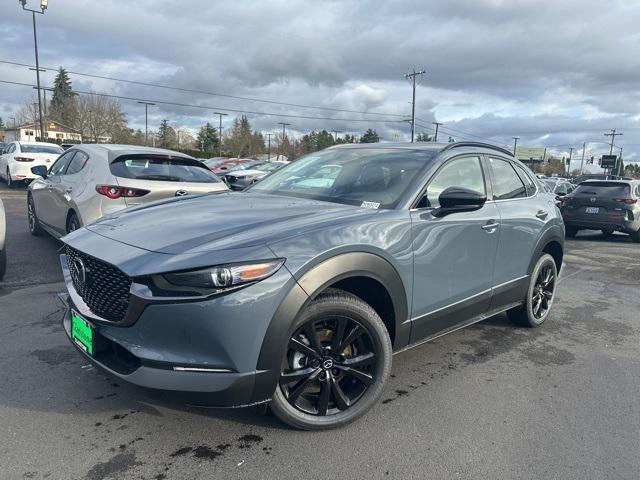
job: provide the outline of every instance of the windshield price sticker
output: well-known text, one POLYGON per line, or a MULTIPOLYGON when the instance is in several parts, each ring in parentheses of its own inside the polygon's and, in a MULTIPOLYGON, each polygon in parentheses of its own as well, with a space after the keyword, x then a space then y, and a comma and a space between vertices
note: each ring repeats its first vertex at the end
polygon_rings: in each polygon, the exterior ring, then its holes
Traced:
POLYGON ((362 208, 378 209, 380 205, 381 204, 377 202, 363 201, 361 205, 362 208))

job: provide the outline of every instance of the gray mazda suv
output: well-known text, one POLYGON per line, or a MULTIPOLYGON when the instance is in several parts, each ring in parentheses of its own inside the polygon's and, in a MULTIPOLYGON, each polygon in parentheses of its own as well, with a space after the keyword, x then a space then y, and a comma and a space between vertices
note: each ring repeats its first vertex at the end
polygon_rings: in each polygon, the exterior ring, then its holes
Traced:
POLYGON ((378 401, 391 370, 393 354, 505 311, 518 324, 536 328, 549 318, 563 256, 564 228, 559 210, 534 175, 505 149, 472 142, 452 143, 345 145, 312 153, 279 170, 242 193, 205 194, 156 202, 109 215, 66 236, 61 262, 68 291, 64 328, 72 343, 92 363, 117 378, 142 387, 172 392, 192 404, 229 407, 268 403, 277 418, 300 429, 324 429, 343 425, 363 415, 378 401))

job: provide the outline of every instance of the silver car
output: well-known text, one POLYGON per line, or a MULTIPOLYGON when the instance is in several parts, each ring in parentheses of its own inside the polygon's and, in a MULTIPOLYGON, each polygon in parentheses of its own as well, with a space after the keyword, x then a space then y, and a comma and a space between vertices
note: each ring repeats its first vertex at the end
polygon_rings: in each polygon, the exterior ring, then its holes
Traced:
POLYGON ((228 191, 226 185, 199 161, 185 155, 168 150, 133 146, 100 144, 96 145, 79 145, 69 149, 58 158, 48 171, 45 167, 33 167, 34 172, 39 176, 29 186, 27 194, 29 227, 32 234, 37 235, 44 230, 57 238, 106 215, 122 209, 172 197, 228 191))

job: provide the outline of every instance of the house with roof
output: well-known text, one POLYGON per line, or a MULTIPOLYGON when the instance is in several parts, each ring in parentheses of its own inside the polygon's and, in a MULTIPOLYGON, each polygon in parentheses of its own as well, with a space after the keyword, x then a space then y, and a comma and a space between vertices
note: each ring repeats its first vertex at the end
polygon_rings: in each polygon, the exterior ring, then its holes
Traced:
MULTIPOLYGON (((55 121, 47 121, 45 124, 45 134, 42 140, 57 143, 82 143, 82 135, 78 130, 55 121)), ((18 141, 25 142, 40 141, 41 139, 39 123, 28 123, 11 127, 6 127, 4 133, 4 142, 18 141)))

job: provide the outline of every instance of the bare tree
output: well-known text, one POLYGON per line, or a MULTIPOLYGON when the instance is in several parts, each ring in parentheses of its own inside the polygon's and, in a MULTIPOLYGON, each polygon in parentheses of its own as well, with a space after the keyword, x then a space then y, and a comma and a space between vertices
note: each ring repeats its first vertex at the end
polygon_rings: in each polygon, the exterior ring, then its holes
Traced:
POLYGON ((76 99, 76 115, 74 126, 82 135, 85 141, 97 143, 102 138, 106 137, 112 139, 121 136, 123 130, 127 128, 126 117, 122 109, 120 104, 117 100, 99 95, 92 94, 90 95, 82 96, 76 99))

